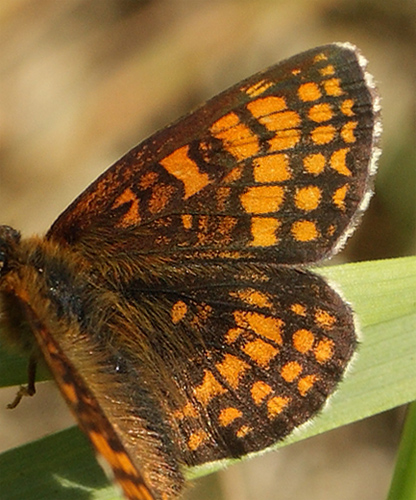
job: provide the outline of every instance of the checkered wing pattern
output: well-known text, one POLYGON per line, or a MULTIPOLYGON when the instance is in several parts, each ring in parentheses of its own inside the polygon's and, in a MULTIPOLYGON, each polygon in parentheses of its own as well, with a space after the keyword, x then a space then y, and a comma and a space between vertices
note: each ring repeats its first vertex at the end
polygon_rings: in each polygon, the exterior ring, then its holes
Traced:
POLYGON ((100 237, 117 253, 120 247, 136 254, 157 254, 183 259, 197 259, 257 257, 284 264, 314 262, 331 253, 345 238, 361 210, 369 186, 375 138, 375 119, 372 90, 368 87, 361 59, 350 46, 331 45, 303 53, 254 76, 214 98, 197 111, 158 133, 130 152, 106 172, 69 207, 51 228, 48 238, 88 246, 88 239, 100 237))
MULTIPOLYGON (((341 378, 357 344, 351 310, 322 279, 295 266, 317 261, 334 252, 343 244, 369 199, 379 132, 378 102, 361 56, 352 46, 335 44, 307 51, 250 78, 212 99, 198 110, 146 140, 111 167, 58 218, 47 235, 47 242, 67 248, 88 275, 88 280, 71 285, 71 297, 60 283, 58 310, 72 308, 72 317, 78 317, 76 339, 60 338, 61 355, 73 371, 64 394, 99 453, 107 459, 129 500, 175 499, 183 485, 179 465, 194 465, 226 457, 235 457, 270 446, 319 411, 341 378), (114 441, 99 438, 101 429, 93 427, 90 400, 102 411, 103 433, 115 429, 114 441), (78 291, 94 314, 84 313, 73 290, 78 291), (75 381, 78 373, 87 382, 84 393, 75 381)), ((51 280, 48 290, 55 291, 53 266, 43 274, 51 280)))
POLYGON ((189 280, 172 283, 169 291, 163 279, 163 285, 155 283, 138 294, 136 283, 127 291, 139 306, 145 299, 164 304, 157 318, 158 323, 148 337, 153 339, 152 351, 160 350, 160 345, 169 346, 162 352, 159 364, 168 373, 157 399, 163 402, 163 411, 170 425, 179 460, 190 466, 227 457, 237 457, 270 446, 316 414, 340 380, 356 346, 353 316, 350 309, 323 279, 309 272, 281 266, 245 263, 235 264, 231 266, 211 266, 209 272, 200 269, 200 263, 188 266, 189 280), (179 343, 166 333, 173 330, 184 341, 179 343), (173 382, 167 377, 174 372, 173 382))

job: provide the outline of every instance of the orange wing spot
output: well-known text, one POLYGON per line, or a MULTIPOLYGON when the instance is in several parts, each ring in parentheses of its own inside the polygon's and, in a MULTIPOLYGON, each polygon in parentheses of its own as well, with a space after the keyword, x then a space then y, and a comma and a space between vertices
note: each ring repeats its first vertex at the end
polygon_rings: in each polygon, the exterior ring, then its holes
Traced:
POLYGON ((226 217, 221 218, 220 222, 218 225, 218 233, 222 236, 223 240, 222 239, 223 244, 227 244, 231 242, 231 233, 237 223, 237 219, 234 217, 228 216, 224 216, 226 217))
POLYGON ((183 420, 185 418, 196 418, 198 417, 198 413, 196 409, 192 403, 188 401, 183 407, 182 409, 178 410, 177 410, 173 413, 173 417, 179 420, 183 420))
POLYGON ((231 344, 235 342, 239 337, 240 335, 244 333, 244 330, 241 328, 232 328, 228 330, 225 336, 225 340, 227 344, 231 344))
POLYGON ((88 434, 89 438, 98 452, 100 454, 104 457, 113 469, 120 469, 127 474, 130 474, 137 477, 137 471, 131 462, 131 461, 125 452, 119 451, 115 451, 110 445, 107 439, 101 434, 97 432, 89 430, 88 434))
POLYGON ((267 116, 273 114, 283 111, 287 108, 286 101, 283 97, 271 96, 267 96, 269 97, 260 98, 250 102, 247 104, 247 108, 255 118, 259 119, 267 116))
POLYGON ((317 175, 323 172, 325 165, 326 161, 325 156, 321 153, 317 153, 315 154, 311 154, 307 156, 303 159, 303 164, 306 171, 311 174, 317 175))
POLYGON ((276 137, 279 137, 283 131, 286 131, 294 129, 300 125, 301 119, 298 113, 294 111, 285 111, 258 118, 258 121, 264 125, 268 130, 277 132, 276 137))
POLYGON ((139 181, 139 185, 142 189, 146 189, 150 187, 156 183, 158 181, 159 175, 155 172, 150 171, 142 175, 142 176, 139 181))
POLYGON ((241 417, 242 416, 242 412, 236 408, 232 407, 228 407, 221 410, 221 411, 218 418, 219 419, 219 423, 221 427, 225 427, 229 425, 235 420, 241 417))
POLYGON ((343 92, 340 86, 341 81, 337 78, 334 78, 323 81, 323 84, 326 94, 330 96, 333 96, 337 97, 343 94, 343 92))
POLYGON ((299 142, 300 136, 300 130, 296 129, 301 123, 301 118, 297 112, 289 110, 283 111, 286 107, 286 103, 284 99, 279 97, 267 97, 262 99, 258 99, 247 105, 248 108, 261 124, 271 131, 276 132, 276 135, 268 141, 272 151, 279 151, 291 148, 299 142))
POLYGON ((223 141, 224 148, 239 161, 246 159, 253 156, 258 153, 259 147, 258 137, 245 125, 240 122, 238 117, 235 113, 231 112, 218 120, 213 124, 210 130, 215 137, 223 141))
POLYGON ((198 239, 198 244, 202 246, 211 244, 215 238, 221 237, 221 243, 225 246, 232 242, 232 236, 231 234, 233 229, 237 223, 237 219, 231 216, 227 216, 220 218, 216 228, 212 228, 212 221, 208 215, 200 215, 198 222, 198 231, 197 235, 198 239))
POLYGON ((272 304, 268 295, 258 290, 251 288, 245 288, 247 289, 239 290, 236 294, 241 300, 250 305, 254 305, 263 308, 271 308, 272 304))
POLYGON ((321 68, 319 71, 322 76, 332 76, 335 72, 334 66, 329 64, 325 67, 321 68))
POLYGON ((210 216, 206 215, 200 215, 198 219, 198 229, 202 232, 207 232, 209 228, 210 216))
POLYGON ((242 255, 242 253, 238 251, 215 251, 210 254, 208 253, 205 254, 210 256, 208 257, 212 259, 214 258, 229 259, 241 259, 242 255))
POLYGON ((191 322, 194 327, 196 326, 199 328, 206 323, 207 319, 208 319, 212 312, 212 307, 207 304, 198 304, 196 313, 193 317, 191 322))
POLYGON ((355 128, 356 128, 358 124, 359 123, 355 121, 353 122, 349 122, 344 125, 341 130, 340 134, 345 143, 352 143, 356 142, 356 138, 354 134, 355 128))
POLYGON ((279 210, 284 198, 284 190, 281 186, 271 185, 263 185, 261 186, 255 186, 247 188, 240 196, 240 201, 244 209, 248 213, 260 214, 277 212, 279 210))
POLYGON ((318 309, 315 313, 315 322, 319 324, 322 328, 330 329, 333 327, 336 322, 336 317, 332 315, 328 312, 324 310, 320 309, 318 309))
POLYGON ((197 450, 208 438, 208 433, 202 430, 198 430, 200 431, 193 432, 190 436, 187 444, 189 449, 193 451, 197 450))
POLYGON ((289 403, 291 398, 287 397, 281 397, 277 396, 270 399, 267 404, 268 410, 268 415, 270 419, 271 419, 279 415, 289 403))
POLYGON ((138 225, 140 222, 140 217, 138 214, 138 203, 136 200, 131 206, 128 211, 123 217, 120 222, 121 227, 127 227, 133 225, 138 225))
POLYGON ((308 113, 309 117, 312 121, 319 122, 329 121, 333 116, 333 112, 330 105, 327 103, 321 103, 315 105, 310 108, 308 113))
POLYGON ((317 375, 307 375, 299 380, 298 383, 298 390, 301 396, 304 397, 309 391, 313 386, 315 382, 319 379, 317 375))
POLYGON ((188 309, 187 304, 182 301, 178 301, 172 306, 171 313, 171 319, 174 324, 178 323, 184 318, 186 314, 188 309))
POLYGON ((250 227, 253 240, 250 242, 250 246, 256 246, 263 247, 272 246, 276 244, 278 240, 277 235, 277 231, 281 225, 281 223, 278 219, 269 217, 252 217, 250 227))
POLYGON ((273 84, 274 83, 264 79, 262 80, 261 80, 255 84, 244 89, 244 90, 249 96, 253 98, 258 96, 265 92, 265 91, 273 85, 273 84))
POLYGON ((313 82, 309 82, 307 83, 301 84, 298 89, 298 95, 300 99, 302 102, 306 102, 318 100, 321 96, 322 95, 320 90, 317 84, 313 82))
POLYGON ((334 353, 334 343, 332 339, 324 338, 318 342, 315 348, 314 353, 317 362, 322 364, 326 362, 331 359, 334 353))
POLYGON ((236 389, 239 385, 241 379, 244 375, 245 372, 251 368, 250 365, 237 357, 226 353, 221 363, 217 363, 215 366, 221 375, 233 389, 236 389))
POLYGON ((292 176, 289 167, 289 161, 287 155, 283 154, 271 154, 263 157, 259 157, 253 160, 253 174, 255 182, 262 183, 267 183, 282 182, 291 178, 292 176))
POLYGON ((188 230, 192 228, 193 218, 194 217, 190 214, 183 214, 181 217, 182 222, 184 229, 186 229, 188 230))
POLYGON ((323 53, 318 53, 314 58, 314 63, 319 63, 317 62, 325 61, 327 60, 327 56, 323 53))
POLYGON ((227 391, 217 380, 211 371, 207 370, 204 370, 204 375, 203 382, 198 386, 194 388, 193 392, 196 398, 202 405, 206 407, 211 400, 216 396, 226 393, 227 391))
POLYGON ((306 242, 314 240, 318 238, 319 232, 314 222, 305 220, 301 221, 293 222, 291 229, 292 234, 296 241, 306 242))
POLYGON ((295 204, 297 208, 306 211, 310 211, 315 209, 319 206, 322 196, 320 188, 316 186, 307 186, 297 190, 294 198, 295 204))
POLYGON ((236 436, 239 438, 242 438, 246 436, 248 433, 252 431, 252 428, 246 425, 244 425, 236 432, 236 436))
POLYGON ((184 190, 185 194, 184 198, 186 199, 198 192, 208 185, 210 181, 208 174, 200 171, 198 165, 188 156, 189 146, 187 145, 177 149, 172 153, 164 158, 159 162, 169 173, 183 183, 184 190))
POLYGON ((304 329, 300 329, 293 333, 292 339, 294 347, 297 351, 303 354, 307 352, 312 348, 314 341, 314 334, 309 330, 304 329))
POLYGON ((261 404, 264 399, 271 393, 273 392, 273 390, 270 385, 262 381, 257 381, 252 385, 251 390, 251 394, 252 398, 256 405, 257 405, 261 404))
POLYGON ((131 203, 130 207, 127 212, 123 217, 120 223, 123 227, 139 224, 141 220, 139 213, 139 202, 136 196, 130 188, 126 188, 116 199, 113 204, 112 208, 116 208, 126 203, 131 203))
POLYGON ((283 342, 282 335, 282 331, 284 324, 283 320, 256 312, 246 311, 234 311, 234 318, 237 325, 238 326, 245 329, 250 329, 258 335, 265 337, 275 342, 281 346, 283 342))
POLYGON ((292 304, 291 309, 295 314, 302 316, 306 316, 306 308, 302 305, 298 303, 294 303, 296 304, 292 304))
POLYGON ((210 220, 210 216, 206 215, 201 215, 198 219, 198 233, 197 235, 198 239, 198 243, 199 245, 203 245, 210 244, 212 241, 212 228, 209 227, 210 220))
POLYGON ((68 400, 72 403, 77 403, 79 400, 77 393, 73 384, 69 383, 62 383, 60 386, 61 391, 62 391, 68 400))
POLYGON ((226 184, 230 184, 240 179, 242 175, 243 171, 243 167, 242 165, 238 165, 225 175, 223 179, 223 183, 226 184))
POLYGON ((249 342, 242 347, 242 351, 254 361, 258 365, 263 368, 267 368, 271 360, 279 353, 278 349, 263 341, 257 338, 256 340, 249 342))
POLYGON ((154 186, 151 195, 148 208, 150 213, 154 214, 158 213, 164 209, 168 204, 171 198, 175 191, 175 189, 173 186, 164 184, 159 184, 154 186))
POLYGON ((216 192, 215 194, 217 203, 217 210, 220 212, 225 212, 226 210, 226 205, 231 193, 231 189, 228 187, 219 187, 216 192))
POLYGON ((349 187, 346 183, 345 185, 337 189, 334 193, 332 197, 333 202, 335 206, 342 210, 345 210, 345 198, 348 191, 349 187))
POLYGON ((301 366, 298 362, 294 361, 285 364, 281 369, 280 373, 283 379, 287 382, 292 382, 299 376, 302 371, 302 367, 301 366))
POLYGON ((293 148, 299 141, 301 136, 301 133, 299 129, 290 129, 288 130, 284 130, 280 131, 272 138, 268 140, 270 147, 270 151, 281 151, 293 148))
POLYGON ((327 125, 325 126, 321 126, 317 127, 311 131, 311 138, 314 143, 319 145, 326 144, 334 140, 336 130, 333 125, 327 125))
POLYGON ((327 235, 329 236, 333 236, 335 232, 336 228, 336 226, 332 224, 327 228, 327 235))
POLYGON ((352 174, 346 164, 346 156, 350 149, 348 148, 344 148, 336 151, 332 154, 330 160, 330 164, 331 168, 335 170, 342 175, 350 177, 352 174))
POLYGON ((343 114, 347 116, 354 116, 355 114, 352 109, 352 108, 354 104, 354 100, 352 99, 345 99, 341 104, 340 109, 343 114))

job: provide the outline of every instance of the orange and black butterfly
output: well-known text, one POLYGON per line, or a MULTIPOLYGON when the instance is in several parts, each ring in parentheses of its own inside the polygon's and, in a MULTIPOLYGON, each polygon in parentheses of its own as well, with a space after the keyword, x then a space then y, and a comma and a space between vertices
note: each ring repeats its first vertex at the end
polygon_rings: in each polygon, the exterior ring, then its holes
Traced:
MULTIPOLYGON (((128 500, 172 500, 179 497, 184 487, 183 467, 244 455, 270 446, 319 412, 342 377, 357 345, 352 310, 323 279, 303 267, 336 253, 351 232, 369 201, 380 132, 378 99, 363 57, 349 44, 331 44, 302 53, 248 79, 217 96, 196 111, 147 139, 112 166, 69 206, 43 238, 22 239, 19 232, 7 226, 0 226, 0 288, 2 303, 2 332, 29 352, 32 366, 43 357, 83 431, 87 434, 98 454, 105 458, 128 500)), ((33 375, 25 392, 34 393, 33 375)))

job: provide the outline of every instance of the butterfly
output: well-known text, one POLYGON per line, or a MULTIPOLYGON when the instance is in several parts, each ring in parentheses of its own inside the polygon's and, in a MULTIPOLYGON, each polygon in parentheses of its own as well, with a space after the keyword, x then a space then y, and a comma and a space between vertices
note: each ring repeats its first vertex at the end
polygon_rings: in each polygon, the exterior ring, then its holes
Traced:
POLYGON ((299 54, 247 79, 213 98, 200 108, 142 142, 109 168, 61 214, 44 237, 22 238, 18 230, 0 225, 0 294, 2 305, 2 333, 29 354, 31 370, 28 387, 20 390, 13 405, 25 394, 34 394, 34 367, 39 359, 45 360, 73 414, 129 500, 175 500, 184 491, 184 468, 259 451, 273 445, 318 413, 341 379, 358 345, 351 307, 324 279, 304 268, 338 252, 355 227, 370 199, 380 136, 379 100, 364 58, 352 44, 330 44, 299 54))

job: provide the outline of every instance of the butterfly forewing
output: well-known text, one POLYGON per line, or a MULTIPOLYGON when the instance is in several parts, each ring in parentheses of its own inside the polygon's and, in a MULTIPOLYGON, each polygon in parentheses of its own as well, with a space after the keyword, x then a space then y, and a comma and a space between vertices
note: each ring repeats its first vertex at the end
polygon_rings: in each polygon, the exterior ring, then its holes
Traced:
MULTIPOLYGON (((26 307, 26 313, 39 346, 58 384, 61 391, 78 420, 80 427, 89 437, 99 457, 103 457, 106 461, 105 468, 117 481, 130 500, 151 500, 155 498, 142 474, 144 467, 139 468, 129 455, 132 448, 130 435, 134 435, 134 425, 130 430, 123 433, 117 432, 114 423, 122 420, 115 410, 114 404, 110 407, 114 417, 107 416, 108 405, 103 399, 103 394, 111 395, 113 387, 121 383, 114 379, 106 380, 106 374, 101 372, 101 380, 97 383, 89 373, 88 386, 85 382, 88 369, 80 374, 79 367, 82 363, 81 349, 91 349, 93 345, 88 345, 88 340, 80 338, 76 341, 79 354, 75 359, 73 346, 67 350, 65 344, 61 345, 54 336, 50 334, 50 325, 41 324, 35 314, 26 307), (67 354, 72 354, 73 360, 68 359, 67 354), (107 464, 111 467, 110 471, 107 464)), ((154 443, 154 453, 153 460, 157 458, 158 449, 155 445, 160 443, 154 443)), ((144 445, 139 450, 144 457, 148 451, 144 445)), ((181 479, 179 475, 176 482, 177 490, 181 484, 181 479)), ((129 418, 126 407, 123 419, 129 418)), ((102 357, 97 364, 103 363, 104 357, 102 357)), ((170 491, 166 498, 173 497, 170 491)), ((91 365, 91 356, 87 363, 91 365)))
POLYGON ((82 243, 99 235, 112 248, 119 248, 123 239, 132 241, 124 245, 138 254, 159 253, 166 255, 179 253, 181 258, 204 258, 230 253, 232 257, 255 255, 285 264, 317 261, 328 254, 354 220, 369 183, 369 169, 374 143, 373 128, 375 120, 371 90, 366 85, 364 71, 354 51, 342 46, 333 45, 311 50, 252 77, 214 98, 200 109, 150 138, 119 161, 71 205, 51 228, 48 238, 82 243))

